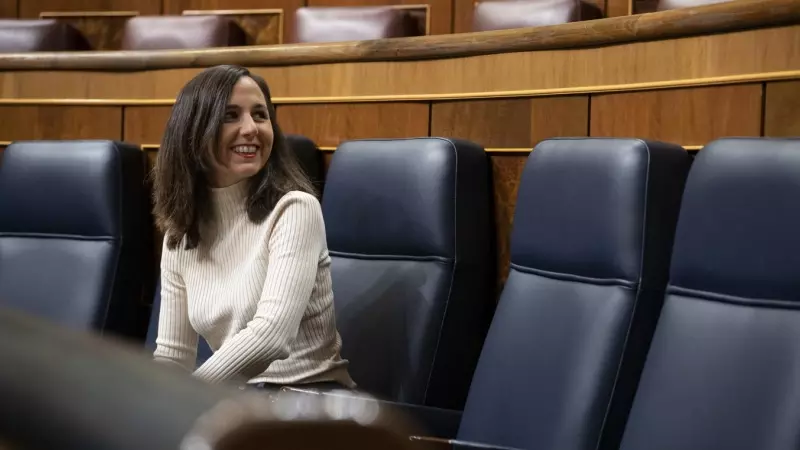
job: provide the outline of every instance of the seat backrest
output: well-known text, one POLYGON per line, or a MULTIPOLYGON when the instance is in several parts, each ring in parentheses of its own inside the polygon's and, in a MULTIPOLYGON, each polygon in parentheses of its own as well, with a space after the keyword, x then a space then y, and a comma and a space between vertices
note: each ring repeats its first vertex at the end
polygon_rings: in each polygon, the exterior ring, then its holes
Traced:
POLYGON ((75 28, 68 24, 54 20, 41 19, 37 20, 7 19, 0 19, 0 53, 20 52, 55 51, 67 51, 90 50, 90 45, 83 35, 75 28))
POLYGON ((667 279, 671 245, 683 188, 691 157, 678 145, 627 139, 578 138, 545 140, 535 147, 524 168, 515 211, 511 243, 511 267, 472 384, 458 435, 459 439, 520 448, 595 450, 602 440, 619 437, 663 297, 667 279))
POLYGON ((487 0, 475 2, 473 17, 473 31, 485 31, 555 25, 599 18, 603 16, 594 3, 575 0, 487 0))
POLYGON ((700 6, 719 3, 723 3, 728 2, 733 0, 658 0, 657 10, 661 11, 668 10, 700 6))
MULTIPOLYGON (((286 134, 287 144, 293 151, 306 175, 310 178, 320 193, 324 183, 324 175, 322 155, 313 140, 301 135, 286 134)), ((146 339, 146 349, 151 352, 155 352, 161 301, 161 286, 159 281, 156 286, 150 316, 146 339)), ((213 351, 205 340, 200 336, 197 354, 197 366, 199 366, 212 355, 213 351)))
POLYGON ((413 36, 421 34, 418 25, 408 10, 390 7, 300 7, 295 14, 295 42, 325 42, 367 40, 413 36))
POLYGON ((698 152, 688 180, 676 236, 669 285, 665 302, 624 436, 622 449, 739 449, 784 450, 800 448, 800 383, 800 182, 800 139, 741 138, 716 140, 698 152))
POLYGON ((197 49, 246 45, 246 34, 236 23, 226 17, 218 15, 188 15, 184 16, 139 16, 129 19, 126 23, 123 33, 122 50, 197 49))
POLYGON ((5 151, 0 172, 0 306, 23 311, 72 328, 127 335, 143 339, 146 327, 146 318, 143 314, 143 289, 147 263, 147 249, 152 248, 147 237, 147 197, 144 184, 144 156, 138 147, 110 141, 33 141, 12 143, 5 151))
POLYGON ((436 138, 349 141, 341 144, 336 151, 328 171, 322 204, 332 265, 333 288, 338 329, 343 341, 342 356, 350 361, 350 374, 362 389, 382 399, 461 410, 493 307, 494 261, 492 247, 489 163, 484 150, 474 143, 436 138))

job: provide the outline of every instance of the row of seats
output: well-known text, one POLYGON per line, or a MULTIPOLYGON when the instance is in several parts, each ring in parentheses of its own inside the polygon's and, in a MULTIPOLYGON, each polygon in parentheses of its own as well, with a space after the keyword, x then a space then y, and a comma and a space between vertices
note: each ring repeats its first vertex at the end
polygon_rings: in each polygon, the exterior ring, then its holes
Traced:
MULTIPOLYGON (((417 36, 427 34, 425 13, 413 8, 395 7, 302 7, 295 12, 295 42, 324 42, 365 40, 417 36)), ((233 20, 221 15, 204 15, 162 16, 137 16, 126 20, 120 50, 194 49, 247 45, 247 33, 233 20)), ((603 15, 594 2, 585 0, 495 0, 475 3, 473 31, 482 31, 551 25, 599 18, 603 15)), ((87 38, 71 25, 56 19, 22 20, 0 20, 0 52, 68 51, 90 50, 91 46, 87 38)), ((721 0, 661 0, 660 10, 717 2, 721 0)))
MULTIPOLYGON (((407 408, 440 437, 452 433, 453 448, 670 450, 674 449, 789 450, 800 446, 796 417, 800 416, 800 386, 796 369, 800 364, 800 317, 797 313, 800 296, 800 182, 800 139, 721 139, 703 147, 695 161, 678 145, 637 140, 584 138, 545 140, 534 149, 523 172, 516 207, 511 245, 511 268, 471 381, 466 405, 455 426, 430 419, 431 415, 450 421, 455 417, 421 407, 407 408)), ((378 143, 343 144, 336 162, 374 158, 373 154, 392 152, 378 143)), ((459 157, 471 154, 470 145, 453 142, 451 148, 459 157)), ((358 176, 350 183, 366 185, 374 180, 358 176)), ((291 389, 317 395, 341 395, 303 389, 291 389)), ((437 348, 443 353, 458 353, 456 348, 437 348)), ((410 337, 400 336, 392 345, 399 345, 410 337)))
MULTIPOLYGON (((704 147, 690 171, 690 156, 680 146, 626 139, 552 139, 539 144, 529 158, 521 180, 511 244, 511 272, 495 312, 492 299, 493 271, 489 161, 482 149, 473 143, 436 138, 350 141, 337 148, 328 173, 322 202, 331 253, 337 320, 354 377, 364 390, 412 411, 436 435, 485 444, 521 448, 653 448, 795 449, 800 439, 790 418, 800 413, 800 395, 792 368, 800 361, 794 307, 800 287, 800 217, 795 204, 800 192, 800 144, 797 140, 723 139, 704 147)), ((125 268, 112 264, 126 247, 123 201, 134 199, 142 158, 136 147, 106 142, 14 143, 6 150, 0 181, 0 302, 63 322, 69 308, 94 302, 82 311, 122 311, 131 297, 110 297, 125 268), (57 266, 68 275, 41 283, 32 268, 49 273, 57 266), (105 286, 108 290, 89 299, 90 285, 105 286), (91 265, 106 267, 93 277, 86 276, 91 265)), ((91 322, 87 328, 115 331, 112 322, 91 322)))

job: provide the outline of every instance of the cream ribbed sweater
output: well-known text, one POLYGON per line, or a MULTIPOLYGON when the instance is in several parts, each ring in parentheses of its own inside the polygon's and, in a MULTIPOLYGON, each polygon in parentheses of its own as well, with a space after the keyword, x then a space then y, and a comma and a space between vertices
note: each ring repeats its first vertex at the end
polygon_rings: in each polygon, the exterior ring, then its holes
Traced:
POLYGON ((323 381, 337 381, 348 386, 354 386, 347 372, 347 361, 340 359, 341 340, 335 325, 329 255, 320 205, 316 198, 306 193, 291 192, 282 197, 264 222, 256 225, 248 219, 245 209, 246 181, 232 186, 212 190, 214 225, 202 231, 199 249, 185 250, 182 243, 174 251, 163 247, 161 263, 162 293, 157 345, 154 355, 156 360, 176 363, 190 371, 194 369, 198 343, 198 333, 206 339, 215 354, 194 371, 194 375, 209 382, 219 382, 231 380, 283 384, 298 384, 323 381))

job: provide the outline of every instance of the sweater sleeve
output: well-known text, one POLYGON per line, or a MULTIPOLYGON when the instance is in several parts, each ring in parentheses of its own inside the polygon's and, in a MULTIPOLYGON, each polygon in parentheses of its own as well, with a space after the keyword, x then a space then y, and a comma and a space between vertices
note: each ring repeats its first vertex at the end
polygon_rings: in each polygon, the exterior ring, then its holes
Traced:
POLYGON ((155 361, 176 364, 190 372, 194 369, 196 363, 197 351, 199 337, 191 325, 189 320, 187 294, 183 278, 175 269, 176 251, 167 249, 165 244, 162 249, 161 272, 161 302, 159 314, 158 333, 154 355, 155 361))
POLYGON ((214 383, 240 378, 249 379, 265 371, 272 362, 289 357, 290 347, 299 332, 300 324, 311 297, 315 282, 319 260, 325 241, 325 231, 320 205, 316 198, 308 194, 289 193, 279 202, 274 211, 275 223, 265 245, 268 253, 268 263, 265 281, 254 316, 243 329, 223 344, 195 373, 198 378, 214 383))

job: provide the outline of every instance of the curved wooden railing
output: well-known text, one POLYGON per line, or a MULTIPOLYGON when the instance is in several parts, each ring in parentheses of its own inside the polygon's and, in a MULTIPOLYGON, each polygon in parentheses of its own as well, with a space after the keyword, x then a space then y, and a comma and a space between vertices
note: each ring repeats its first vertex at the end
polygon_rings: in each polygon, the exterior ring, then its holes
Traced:
POLYGON ((0 55, 0 70, 62 70, 125 71, 207 67, 220 64, 236 64, 259 67, 354 62, 403 61, 463 57, 503 53, 582 48, 693 36, 791 24, 800 22, 800 3, 796 0, 738 0, 733 2, 713 4, 692 8, 533 28, 352 42, 245 47, 188 51, 125 51, 15 54, 0 55))

